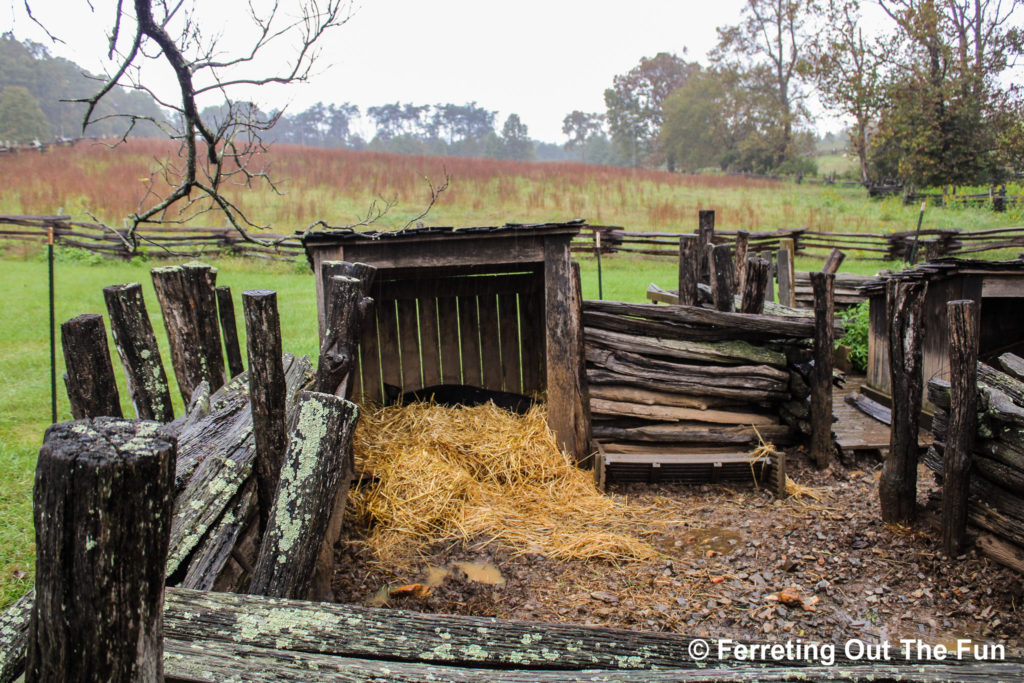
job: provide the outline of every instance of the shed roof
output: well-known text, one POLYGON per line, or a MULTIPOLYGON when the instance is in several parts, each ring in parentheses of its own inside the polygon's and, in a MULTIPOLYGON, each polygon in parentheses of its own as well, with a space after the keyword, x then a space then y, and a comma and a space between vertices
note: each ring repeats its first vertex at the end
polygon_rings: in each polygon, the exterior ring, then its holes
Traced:
POLYGON ((1007 261, 990 261, 975 259, 964 259, 952 257, 944 257, 911 268, 881 276, 858 287, 859 291, 866 296, 884 294, 887 281, 894 279, 912 281, 932 281, 962 275, 1024 275, 1024 258, 1007 261))
POLYGON ((528 234, 543 234, 576 233, 586 224, 582 218, 570 221, 531 224, 509 223, 499 226, 464 227, 458 228, 447 226, 429 226, 409 228, 398 230, 374 230, 358 231, 352 228, 320 230, 304 234, 298 233, 302 238, 303 245, 308 249, 346 244, 362 243, 381 240, 408 241, 440 237, 456 239, 466 236, 492 235, 496 236, 528 234))

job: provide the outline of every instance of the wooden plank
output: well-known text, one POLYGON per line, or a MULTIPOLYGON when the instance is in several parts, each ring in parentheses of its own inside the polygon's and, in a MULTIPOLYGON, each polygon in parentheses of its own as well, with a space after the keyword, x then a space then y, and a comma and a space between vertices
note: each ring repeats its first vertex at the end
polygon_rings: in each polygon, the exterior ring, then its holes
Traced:
POLYGON ((667 453, 652 449, 645 452, 625 453, 618 453, 606 449, 606 465, 622 463, 652 463, 657 462, 661 464, 714 464, 737 463, 750 463, 759 462, 749 453, 740 451, 720 452, 701 452, 685 453, 667 453))
POLYGON ((457 297, 458 305, 459 335, 463 384, 479 387, 483 387, 483 378, 480 355, 479 319, 477 305, 477 300, 475 296, 457 297))
POLYGON ((61 338, 66 368, 64 378, 73 417, 77 419, 105 416, 122 417, 119 395, 107 342, 107 337, 102 316, 97 314, 82 314, 61 324, 61 338))
POLYGON ((460 350, 459 323, 457 301, 456 297, 441 297, 436 300, 438 329, 440 348, 440 358, 443 384, 462 384, 461 354, 460 350))
POLYGON ((431 297, 420 297, 418 302, 421 359, 423 378, 423 386, 427 387, 442 384, 441 357, 441 345, 439 341, 438 322, 438 299, 431 297))
POLYGON ((544 318, 548 423, 560 447, 578 462, 585 457, 586 444, 578 443, 575 423, 581 398, 579 390, 580 353, 577 337, 580 314, 575 305, 568 241, 560 242, 549 239, 545 245, 544 276, 545 314, 544 318))
POLYGON ((401 385, 403 393, 416 390, 423 387, 421 367, 419 325, 416 299, 400 299, 396 301, 399 331, 402 375, 401 385))
POLYGON ((375 286, 373 294, 376 299, 383 301, 394 299, 413 298, 419 299, 449 296, 467 296, 489 294, 505 294, 531 290, 538 285, 534 272, 513 272, 478 275, 454 275, 439 277, 422 275, 397 279, 392 274, 388 274, 375 286))
POLYGON ((501 362, 502 387, 505 392, 522 393, 521 372, 518 297, 516 293, 500 294, 498 298, 501 362))
POLYGON ((779 303, 791 307, 795 306, 794 289, 794 241, 790 238, 780 240, 780 246, 777 253, 777 274, 779 298, 779 303))
POLYGON ((971 455, 977 433, 977 406, 978 306, 974 301, 958 300, 947 302, 948 321, 951 403, 945 446, 942 503, 942 532, 944 553, 952 557, 961 553, 966 542, 971 455))
POLYGON ((832 391, 834 344, 834 275, 829 273, 812 273, 810 277, 814 291, 815 333, 813 344, 814 362, 811 378, 811 436, 810 453, 818 468, 822 470, 828 468, 833 452, 832 426, 833 422, 832 405, 832 391))
POLYGON ((362 372, 362 379, 360 387, 362 391, 361 402, 381 402, 383 396, 381 387, 382 375, 379 351, 377 310, 381 307, 375 304, 367 317, 363 327, 359 350, 360 361, 362 372))
POLYGON ((538 291, 520 296, 520 319, 522 338, 523 393, 529 395, 543 391, 545 387, 546 375, 546 361, 544 319, 544 298, 542 292, 538 291))
MULTIPOLYGON (((377 321, 381 376, 382 384, 398 388, 400 390, 403 380, 401 361, 398 322, 395 302, 377 304, 374 308, 377 321)), ((381 398, 384 403, 388 403, 387 387, 384 387, 384 393, 381 398)))
POLYGON ((982 287, 981 296, 984 298, 1024 298, 1024 275, 1012 276, 986 275, 982 280, 982 287))
POLYGON ((453 239, 449 236, 441 239, 416 241, 414 248, 412 239, 394 242, 380 240, 359 244, 350 243, 344 245, 346 259, 373 264, 381 270, 397 268, 422 268, 505 264, 534 263, 543 261, 544 244, 547 238, 535 235, 520 235, 513 239, 500 239, 484 237, 453 239))
POLYGON ((698 290, 697 286, 699 282, 700 268, 700 238, 696 235, 681 235, 679 239, 678 290, 679 295, 676 303, 693 306, 699 304, 698 290))
POLYGON ((756 336, 782 338, 812 338, 814 334, 814 320, 807 317, 772 315, 758 315, 719 311, 706 308, 686 306, 662 306, 651 304, 587 300, 584 304, 586 310, 676 323, 694 326, 710 326, 727 329, 746 338, 756 336))
POLYGON ((626 417, 633 417, 655 421, 672 422, 688 420, 693 421, 723 424, 757 425, 768 424, 778 424, 778 417, 754 413, 724 410, 704 410, 689 408, 645 405, 591 398, 590 409, 593 414, 626 417))
POLYGON ((497 296, 493 294, 480 294, 477 298, 480 329, 481 349, 484 388, 501 391, 503 384, 502 359, 500 344, 500 333, 497 296))

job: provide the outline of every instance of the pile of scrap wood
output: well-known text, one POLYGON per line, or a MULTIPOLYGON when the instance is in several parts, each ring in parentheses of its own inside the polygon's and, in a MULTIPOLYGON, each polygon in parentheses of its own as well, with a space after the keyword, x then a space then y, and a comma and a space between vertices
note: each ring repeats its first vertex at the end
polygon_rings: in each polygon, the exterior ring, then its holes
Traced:
MULTIPOLYGON (((982 362, 977 364, 978 414, 977 432, 971 457, 968 521, 990 533, 980 535, 977 542, 980 549, 994 559, 1024 573, 1024 360, 1012 354, 1004 354, 998 358, 1002 371, 982 362)), ((925 464, 941 478, 944 470, 944 449, 949 421, 950 397, 950 382, 934 378, 928 381, 928 398, 936 407, 933 423, 934 443, 925 456, 925 464)))

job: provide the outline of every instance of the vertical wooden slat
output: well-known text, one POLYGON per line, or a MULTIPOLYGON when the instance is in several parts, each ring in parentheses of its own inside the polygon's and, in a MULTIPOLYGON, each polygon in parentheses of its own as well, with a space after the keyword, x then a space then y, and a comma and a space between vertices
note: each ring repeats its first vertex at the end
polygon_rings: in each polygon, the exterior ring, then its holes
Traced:
POLYGON ((383 304, 376 304, 368 315, 363 327, 360 345, 360 361, 362 369, 362 401, 367 402, 382 402, 381 380, 382 376, 379 352, 377 317, 376 312, 383 308, 383 304))
MULTIPOLYGON (((398 322, 396 315, 396 306, 394 301, 384 301, 375 306, 380 350, 380 366, 382 383, 400 390, 403 382, 400 349, 398 322)), ((386 403, 395 397, 389 397, 385 386, 382 401, 386 403)))
POLYGON ((501 368, 502 378, 502 387, 505 392, 522 393, 522 388, 520 370, 520 348, 517 295, 513 293, 500 294, 498 300, 500 323, 501 368))
POLYGON ((812 271, 810 278, 814 295, 815 331, 813 352, 814 362, 811 379, 811 416, 812 428, 810 454, 819 469, 823 470, 828 468, 833 450, 832 426, 833 422, 832 401, 832 387, 834 343, 834 275, 812 271))
POLYGON ((397 303, 398 317, 400 332, 400 345, 402 364, 402 382, 403 392, 413 391, 423 387, 420 356, 419 326, 417 314, 417 299, 399 299, 397 303))
POLYGON ((524 386, 523 393, 527 395, 542 391, 545 387, 546 368, 543 293, 538 290, 520 296, 520 324, 522 343, 522 357, 524 386))
POLYGON ((579 393, 579 352, 575 327, 580 321, 580 313, 573 298, 572 271, 570 262, 568 241, 549 239, 545 241, 544 282, 545 319, 544 324, 546 355, 547 422, 561 448, 571 457, 578 461, 585 457, 586 444, 578 442, 576 426, 577 410, 581 397, 579 393))
POLYGON ((972 300, 956 300, 947 303, 948 320, 951 403, 944 459, 944 474, 942 504, 942 531, 944 552, 951 558, 961 553, 967 540, 967 520, 970 479, 971 455, 977 430, 977 364, 979 341, 978 305, 972 300))
MULTIPOLYGON (((349 384, 351 388, 348 398, 354 402, 359 403, 362 399, 363 394, 362 375, 362 359, 361 361, 362 352, 361 345, 356 345, 356 352, 355 360, 351 371, 349 384)), ((365 322, 366 325, 373 325, 373 321, 372 316, 368 316, 368 318, 365 322)))
POLYGON ((442 383, 442 376, 440 364, 440 348, 438 340, 437 298, 423 298, 418 300, 419 322, 423 383, 425 387, 434 386, 442 383))
POLYGON ((794 266, 793 262, 794 248, 794 240, 790 238, 780 240, 780 247, 777 253, 777 272, 779 299, 779 303, 785 306, 793 307, 795 303, 794 293, 794 266))
POLYGON ((464 385, 483 387, 483 379, 480 362, 479 322, 477 307, 477 298, 473 296, 459 296, 458 301, 458 315, 460 331, 460 337, 461 359, 464 385))
POLYGON ((481 294, 477 297, 480 323, 481 352, 483 369, 484 387, 495 390, 501 390, 503 385, 502 356, 499 339, 500 334, 496 294, 492 293, 481 294))
POLYGON ((442 297, 437 299, 437 319, 440 342, 440 354, 442 370, 442 384, 462 384, 461 360, 459 343, 458 312, 456 298, 452 297, 442 297))

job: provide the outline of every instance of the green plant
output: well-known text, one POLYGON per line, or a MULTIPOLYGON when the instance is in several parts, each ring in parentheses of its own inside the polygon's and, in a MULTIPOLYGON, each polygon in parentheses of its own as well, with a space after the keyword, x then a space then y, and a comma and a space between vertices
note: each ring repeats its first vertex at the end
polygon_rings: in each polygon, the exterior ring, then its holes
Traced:
POLYGON ((866 300, 840 313, 840 317, 845 327, 845 333, 835 344, 850 347, 849 359, 854 368, 862 372, 866 372, 868 359, 869 313, 869 304, 866 300))

